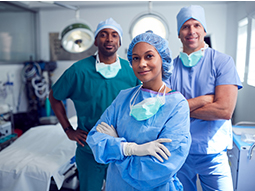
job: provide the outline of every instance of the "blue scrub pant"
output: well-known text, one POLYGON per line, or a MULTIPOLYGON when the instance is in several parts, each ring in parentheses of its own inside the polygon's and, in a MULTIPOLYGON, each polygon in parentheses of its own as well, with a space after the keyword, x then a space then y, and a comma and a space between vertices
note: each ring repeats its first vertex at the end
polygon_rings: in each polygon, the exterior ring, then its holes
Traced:
MULTIPOLYGON (((81 146, 78 146, 76 150, 76 163, 78 171, 80 188, 80 191, 101 191, 103 184, 104 179, 106 179, 106 177, 107 169, 108 165, 97 163, 95 160, 91 150, 88 153, 89 148, 82 148, 81 146)), ((83 147, 87 147, 89 146, 85 144, 85 146, 83 147)))
POLYGON ((197 174, 198 174, 203 191, 233 191, 233 186, 231 172, 226 151, 222 151, 221 153, 215 154, 200 155, 196 154, 189 154, 182 168, 178 171, 177 176, 182 183, 185 191, 197 191, 196 181, 197 179, 197 174))

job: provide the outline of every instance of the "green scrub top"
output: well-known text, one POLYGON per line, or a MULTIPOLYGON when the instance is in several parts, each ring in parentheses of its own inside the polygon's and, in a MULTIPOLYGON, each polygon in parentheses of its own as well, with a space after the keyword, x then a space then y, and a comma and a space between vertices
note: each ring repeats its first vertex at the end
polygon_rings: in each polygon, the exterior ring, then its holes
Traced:
POLYGON ((121 69, 119 71, 117 75, 113 78, 105 79, 101 74, 96 71, 95 64, 95 56, 91 56, 75 63, 63 73, 63 74, 52 87, 53 93, 54 98, 58 100, 63 100, 69 98, 73 101, 76 111, 78 119, 78 128, 83 130, 89 132, 99 119, 102 114, 105 110, 112 102, 121 90, 136 86, 142 83, 136 78, 136 77, 128 61, 120 58, 121 69))

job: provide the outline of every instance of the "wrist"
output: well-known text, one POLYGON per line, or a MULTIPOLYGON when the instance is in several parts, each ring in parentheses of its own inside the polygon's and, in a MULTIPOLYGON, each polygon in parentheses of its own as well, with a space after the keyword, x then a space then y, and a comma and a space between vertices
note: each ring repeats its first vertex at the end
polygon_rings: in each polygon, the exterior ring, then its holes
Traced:
POLYGON ((64 132, 66 133, 70 130, 73 129, 72 126, 68 126, 70 127, 64 128, 64 132))

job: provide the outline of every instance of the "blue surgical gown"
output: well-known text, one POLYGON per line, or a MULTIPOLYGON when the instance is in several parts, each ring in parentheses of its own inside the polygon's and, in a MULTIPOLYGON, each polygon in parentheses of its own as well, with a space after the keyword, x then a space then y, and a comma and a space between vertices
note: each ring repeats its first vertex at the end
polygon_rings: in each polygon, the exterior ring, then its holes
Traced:
MULTIPOLYGON (((100 163, 109 163, 106 181, 106 191, 119 191, 154 190, 152 191, 182 190, 182 186, 175 174, 182 166, 188 154, 191 142, 189 115, 189 108, 187 100, 177 91, 165 94, 166 102, 153 117, 143 121, 138 121, 130 115, 130 100, 139 87, 138 87, 122 90, 113 102, 102 115, 100 119, 88 134, 87 141, 93 152, 96 161, 100 163), (162 162, 158 161, 154 156, 124 156, 121 144, 123 142, 134 142, 138 144, 143 144, 160 138, 168 138, 172 139, 172 143, 163 143, 171 153, 169 159, 162 162), (118 134, 119 138, 115 138, 106 134, 100 133, 96 131, 96 126, 103 121, 114 126, 118 134)), ((137 103, 147 98, 156 96, 156 92, 141 88, 141 90, 136 100, 137 103)))
MULTIPOLYGON (((215 94, 215 87, 219 85, 234 85, 238 86, 238 89, 242 88, 242 85, 235 67, 234 61, 231 57, 227 55, 210 48, 206 48, 204 55, 200 60, 196 66, 192 67, 185 67, 182 62, 179 56, 174 60, 174 69, 172 74, 169 80, 165 81, 167 85, 171 88, 181 92, 187 99, 193 98, 204 95, 215 94)), ((231 120, 220 120, 208 121, 199 119, 191 118, 190 121, 190 127, 192 138, 192 143, 190 151, 191 154, 212 154, 219 153, 227 148, 231 149, 232 145, 232 129, 231 120)))

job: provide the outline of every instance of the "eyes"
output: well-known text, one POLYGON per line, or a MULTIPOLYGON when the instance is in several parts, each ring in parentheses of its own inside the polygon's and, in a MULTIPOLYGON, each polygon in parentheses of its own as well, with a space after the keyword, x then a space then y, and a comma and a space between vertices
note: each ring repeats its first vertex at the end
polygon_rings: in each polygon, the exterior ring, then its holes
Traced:
POLYGON ((196 23, 191 25, 189 24, 185 24, 182 26, 182 30, 185 30, 186 28, 186 30, 191 28, 192 25, 194 28, 200 28, 203 26, 199 23, 196 23))
POLYGON ((106 37, 111 36, 113 38, 119 38, 119 36, 117 32, 109 33, 108 33, 104 31, 103 30, 100 34, 100 37, 103 38, 108 38, 106 37))
MULTIPOLYGON (((144 57, 145 60, 149 60, 153 59, 154 55, 151 53, 147 53, 149 54, 145 54, 144 57)), ((137 55, 133 55, 132 57, 132 61, 135 62, 140 60, 141 58, 137 55)))

